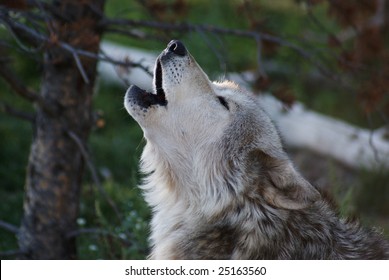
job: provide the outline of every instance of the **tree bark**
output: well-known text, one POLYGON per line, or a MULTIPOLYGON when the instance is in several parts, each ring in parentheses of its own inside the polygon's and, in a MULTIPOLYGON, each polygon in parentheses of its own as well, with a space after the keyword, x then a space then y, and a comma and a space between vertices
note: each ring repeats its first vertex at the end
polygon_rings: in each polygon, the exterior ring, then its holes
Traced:
POLYGON ((26 258, 33 259, 73 259, 77 257, 75 238, 69 238, 68 233, 75 230, 77 226, 76 222, 79 212, 79 201, 84 165, 84 161, 78 145, 68 134, 74 133, 83 142, 87 141, 92 123, 92 100, 93 90, 96 73, 96 61, 80 57, 77 64, 72 53, 63 50, 56 46, 56 39, 67 43, 77 48, 98 53, 101 33, 98 27, 100 16, 103 12, 104 0, 66 0, 52 2, 54 8, 49 16, 49 28, 53 44, 47 47, 44 57, 44 68, 40 93, 44 99, 47 106, 55 108, 56 114, 52 114, 38 107, 34 137, 29 158, 25 187, 24 214, 18 238, 20 249, 26 253, 26 258), (86 83, 85 74, 90 82, 86 83))

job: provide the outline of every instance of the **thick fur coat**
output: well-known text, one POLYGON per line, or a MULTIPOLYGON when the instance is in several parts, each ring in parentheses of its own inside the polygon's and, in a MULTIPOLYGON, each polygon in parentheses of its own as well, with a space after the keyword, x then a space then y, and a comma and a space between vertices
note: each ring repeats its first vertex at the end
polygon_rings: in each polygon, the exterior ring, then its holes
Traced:
POLYGON ((252 95, 231 82, 211 82, 181 42, 173 40, 156 60, 154 78, 154 92, 150 93, 135 86, 130 87, 125 96, 125 106, 130 115, 137 121, 143 130, 147 142, 142 155, 141 168, 147 177, 141 186, 148 204, 152 207, 151 238, 151 259, 389 259, 389 244, 375 229, 368 230, 338 217, 335 212, 317 190, 298 173, 284 151, 276 128, 252 95))

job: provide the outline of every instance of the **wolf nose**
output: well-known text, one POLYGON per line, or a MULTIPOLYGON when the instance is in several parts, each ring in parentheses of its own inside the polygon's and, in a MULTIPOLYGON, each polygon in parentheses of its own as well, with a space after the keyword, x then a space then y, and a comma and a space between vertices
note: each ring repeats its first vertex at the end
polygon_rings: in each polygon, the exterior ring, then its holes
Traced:
POLYGON ((173 40, 168 44, 167 48, 169 52, 170 51, 179 56, 185 56, 187 52, 185 47, 183 43, 178 40, 173 40))

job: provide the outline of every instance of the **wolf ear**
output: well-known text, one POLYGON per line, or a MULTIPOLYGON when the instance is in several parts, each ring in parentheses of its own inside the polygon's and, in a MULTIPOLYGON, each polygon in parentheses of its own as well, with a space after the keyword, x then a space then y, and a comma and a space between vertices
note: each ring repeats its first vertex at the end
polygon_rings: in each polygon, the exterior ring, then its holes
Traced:
POLYGON ((296 171, 292 163, 287 156, 283 153, 271 156, 261 151, 256 150, 255 152, 251 152, 249 156, 255 156, 255 160, 260 170, 260 181, 263 197, 269 204, 279 208, 296 210, 305 208, 309 206, 320 198, 320 193, 296 171))

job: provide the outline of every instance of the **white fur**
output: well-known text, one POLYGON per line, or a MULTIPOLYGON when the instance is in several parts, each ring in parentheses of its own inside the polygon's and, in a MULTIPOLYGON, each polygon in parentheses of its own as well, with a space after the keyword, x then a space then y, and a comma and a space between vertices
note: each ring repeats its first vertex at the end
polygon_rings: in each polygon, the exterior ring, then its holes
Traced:
MULTIPOLYGON (((130 115, 140 124, 147 142, 141 158, 141 169, 147 176, 141 186, 147 202, 153 209, 150 240, 152 248, 151 259, 197 258, 230 258, 234 259, 263 258, 348 258, 388 256, 388 245, 377 236, 371 238, 363 231, 337 218, 335 214, 321 198, 320 194, 297 172, 283 150, 279 136, 272 122, 249 93, 230 82, 212 83, 189 53, 173 52, 172 42, 156 61, 154 86, 161 84, 167 103, 147 103, 154 97, 145 92, 128 90, 125 99, 125 106, 130 115), (360 252, 352 251, 352 244, 359 244, 360 252), (376 253, 367 252, 372 245, 376 253), (350 246, 343 245, 346 239, 350 246), (364 239, 362 244, 360 234, 364 239)), ((162 91, 155 88, 155 94, 162 91)))

